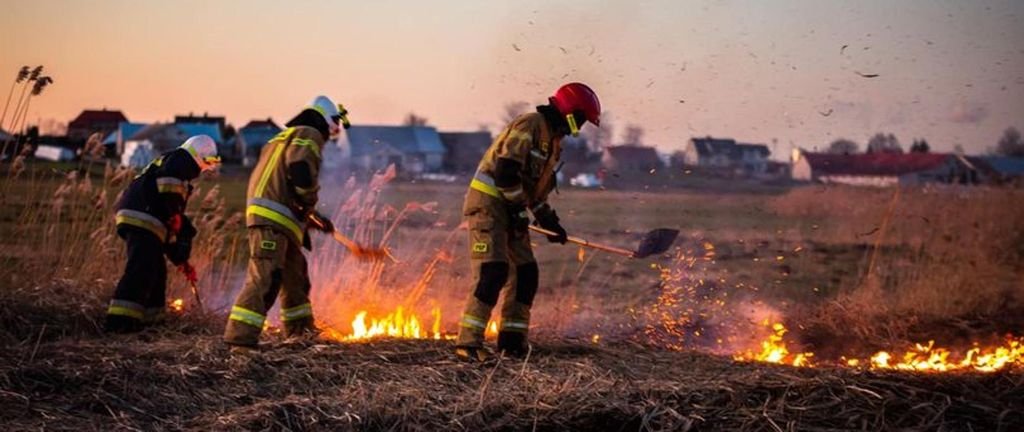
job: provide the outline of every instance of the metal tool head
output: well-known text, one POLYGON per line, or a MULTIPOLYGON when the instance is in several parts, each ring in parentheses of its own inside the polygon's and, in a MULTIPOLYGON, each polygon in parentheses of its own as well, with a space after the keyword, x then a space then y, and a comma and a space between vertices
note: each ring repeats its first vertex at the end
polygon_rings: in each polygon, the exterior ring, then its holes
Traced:
POLYGON ((670 248, 678 236, 679 230, 661 228, 650 231, 646 234, 642 240, 638 248, 634 253, 633 258, 644 258, 653 255, 664 253, 670 248))

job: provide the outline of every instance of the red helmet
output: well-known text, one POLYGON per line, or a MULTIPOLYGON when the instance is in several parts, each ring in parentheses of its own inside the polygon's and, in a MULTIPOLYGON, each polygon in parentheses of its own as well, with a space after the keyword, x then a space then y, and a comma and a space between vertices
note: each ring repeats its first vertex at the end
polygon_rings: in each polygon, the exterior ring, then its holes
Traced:
POLYGON ((564 85, 558 89, 550 101, 559 112, 566 117, 570 127, 570 130, 574 136, 578 134, 579 127, 582 123, 577 124, 577 120, 575 114, 581 114, 584 119, 598 126, 600 125, 601 104, 596 94, 589 86, 576 82, 572 82, 564 85))

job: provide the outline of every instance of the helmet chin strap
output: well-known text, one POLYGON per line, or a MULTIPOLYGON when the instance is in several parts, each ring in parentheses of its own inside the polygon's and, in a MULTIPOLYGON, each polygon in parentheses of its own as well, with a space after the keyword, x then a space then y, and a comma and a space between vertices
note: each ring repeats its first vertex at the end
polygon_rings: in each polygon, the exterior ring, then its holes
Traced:
POLYGON ((576 121, 574 114, 567 114, 566 118, 570 132, 573 137, 577 137, 579 133, 579 128, 576 121))

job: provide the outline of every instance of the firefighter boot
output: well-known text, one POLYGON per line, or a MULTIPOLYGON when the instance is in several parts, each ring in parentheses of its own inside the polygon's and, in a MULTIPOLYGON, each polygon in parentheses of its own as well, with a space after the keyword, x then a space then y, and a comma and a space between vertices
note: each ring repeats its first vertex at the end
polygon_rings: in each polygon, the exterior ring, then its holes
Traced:
POLYGON ((530 350, 528 339, 529 325, 532 305, 539 283, 539 271, 536 262, 531 261, 517 266, 511 286, 505 296, 501 312, 501 326, 498 336, 498 350, 508 355, 516 357, 524 357, 530 350))
POLYGON ((138 319, 129 316, 108 314, 106 318, 103 329, 107 333, 116 333, 123 334, 139 332, 143 329, 142 321, 138 319))

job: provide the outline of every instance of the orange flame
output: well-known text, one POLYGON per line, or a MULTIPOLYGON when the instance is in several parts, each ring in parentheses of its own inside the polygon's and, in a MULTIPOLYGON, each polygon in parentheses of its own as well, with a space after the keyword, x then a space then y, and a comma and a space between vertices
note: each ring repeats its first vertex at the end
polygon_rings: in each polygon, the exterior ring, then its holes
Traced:
MULTIPOLYGON (((853 357, 843 357, 840 364, 850 367, 859 367, 866 364, 870 369, 930 372, 967 371, 992 372, 1011 367, 1024 367, 1024 338, 1014 338, 1010 337, 1004 345, 984 348, 975 343, 973 348, 967 350, 960 356, 954 356, 950 349, 935 346, 935 341, 930 341, 926 344, 917 344, 898 358, 886 351, 878 351, 866 361, 853 357)), ((787 348, 784 338, 786 331, 784 324, 776 323, 771 326, 773 332, 761 344, 761 350, 758 354, 750 351, 733 356, 736 361, 755 361, 790 365, 800 367, 814 367, 810 360, 814 353, 791 354, 787 348)))
MULTIPOLYGON (((439 307, 435 307, 432 311, 433 321, 430 331, 425 328, 416 314, 407 312, 400 305, 395 311, 379 318, 367 318, 369 314, 366 310, 359 311, 351 323, 352 333, 338 338, 344 341, 351 341, 366 340, 383 337, 413 339, 441 339, 443 336, 441 332, 441 311, 439 307)), ((338 339, 336 334, 331 335, 338 339)))
POLYGON ((184 305, 183 300, 184 299, 178 298, 172 301, 169 306, 172 312, 177 313, 182 313, 184 309, 184 305))

